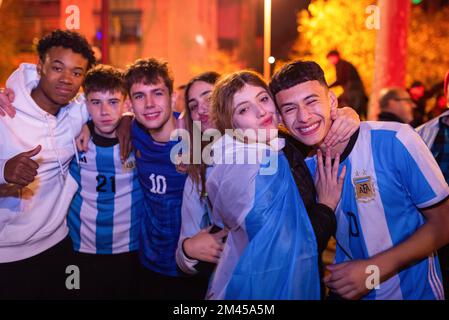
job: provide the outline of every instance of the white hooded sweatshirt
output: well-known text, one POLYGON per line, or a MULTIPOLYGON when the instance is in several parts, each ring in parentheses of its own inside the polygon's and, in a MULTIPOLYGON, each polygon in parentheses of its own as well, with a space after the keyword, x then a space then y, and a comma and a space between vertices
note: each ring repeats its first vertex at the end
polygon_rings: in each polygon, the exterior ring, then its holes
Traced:
POLYGON ((15 97, 13 104, 17 111, 14 119, 6 118, 0 119, 0 187, 2 191, 0 198, 0 263, 22 260, 38 254, 57 244, 67 236, 68 232, 65 220, 68 208, 77 189, 76 182, 67 174, 69 164, 76 152, 74 139, 79 133, 83 124, 88 120, 88 114, 83 95, 80 95, 69 104, 61 109, 55 117, 39 107, 31 97, 31 90, 37 86, 39 79, 35 65, 23 63, 8 79, 6 86, 14 91, 15 97), (33 159, 39 164, 38 174, 33 183, 24 188, 18 190, 4 180, 4 169, 6 161, 20 153, 34 149, 37 145, 41 145, 42 149, 33 159))

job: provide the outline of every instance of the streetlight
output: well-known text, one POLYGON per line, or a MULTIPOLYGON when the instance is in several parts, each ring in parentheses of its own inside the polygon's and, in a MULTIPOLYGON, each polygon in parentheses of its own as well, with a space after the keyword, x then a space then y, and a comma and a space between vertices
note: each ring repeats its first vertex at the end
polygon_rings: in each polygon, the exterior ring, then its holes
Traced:
POLYGON ((266 81, 269 81, 271 74, 271 68, 270 64, 269 59, 271 55, 271 3, 272 5, 271 0, 264 0, 264 77, 266 81))

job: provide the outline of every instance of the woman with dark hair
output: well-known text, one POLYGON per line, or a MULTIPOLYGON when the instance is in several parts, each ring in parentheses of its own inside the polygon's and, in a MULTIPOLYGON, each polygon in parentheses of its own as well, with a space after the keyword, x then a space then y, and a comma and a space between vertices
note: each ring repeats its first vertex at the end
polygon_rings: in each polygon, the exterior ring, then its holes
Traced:
MULTIPOLYGON (((205 186, 206 182, 206 176, 207 164, 202 161, 194 161, 195 155, 190 151, 190 163, 187 167, 188 176, 184 189, 182 208, 181 212, 182 218, 181 230, 176 255, 177 264, 184 273, 198 276, 198 286, 203 286, 205 295, 207 288, 207 282, 221 254, 224 239, 227 233, 217 226, 212 226, 210 220, 210 207, 205 186)), ((207 129, 213 129, 214 125, 209 116, 209 110, 210 98, 213 87, 220 75, 215 72, 205 72, 191 79, 185 88, 185 127, 189 134, 190 146, 194 144, 193 138, 207 134, 207 129)), ((202 142, 199 156, 201 156, 206 142, 202 142)))

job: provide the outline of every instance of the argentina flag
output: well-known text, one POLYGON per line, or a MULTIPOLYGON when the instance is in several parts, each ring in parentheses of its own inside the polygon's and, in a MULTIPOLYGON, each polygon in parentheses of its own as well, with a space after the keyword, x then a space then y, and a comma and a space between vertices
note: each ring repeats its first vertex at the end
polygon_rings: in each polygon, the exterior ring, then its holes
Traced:
POLYGON ((207 189, 212 205, 212 219, 222 222, 229 233, 222 255, 209 285, 207 299, 303 299, 307 300, 320 298, 317 245, 314 233, 302 200, 297 189, 286 158, 281 152, 260 143, 246 144, 226 135, 214 144, 214 153, 215 163, 207 180, 207 189), (244 159, 246 163, 230 163, 229 159, 244 159), (256 161, 250 157, 258 153, 256 161))

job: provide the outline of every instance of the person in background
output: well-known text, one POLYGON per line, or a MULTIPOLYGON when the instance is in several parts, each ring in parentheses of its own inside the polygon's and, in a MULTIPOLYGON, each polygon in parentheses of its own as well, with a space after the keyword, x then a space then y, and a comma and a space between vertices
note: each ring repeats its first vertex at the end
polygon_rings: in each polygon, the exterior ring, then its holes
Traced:
POLYGON ((414 110, 413 122, 410 124, 414 127, 417 127, 427 121, 426 114, 427 110, 427 101, 432 97, 439 91, 443 91, 443 82, 440 82, 434 85, 430 90, 426 90, 424 84, 420 81, 414 81, 408 90, 411 97, 416 106, 414 110))
POLYGON ((447 98, 444 93, 445 92, 440 92, 442 93, 437 94, 435 100, 434 106, 432 109, 428 114, 429 121, 430 120, 440 116, 442 114, 448 110, 447 98))
POLYGON ((378 121, 393 121, 410 124, 413 120, 413 109, 415 108, 415 104, 406 90, 396 87, 382 89, 380 93, 379 102, 381 112, 378 116, 378 121))
POLYGON ((335 66, 336 74, 336 81, 329 86, 330 89, 336 86, 341 86, 343 89, 343 93, 338 98, 339 106, 349 106, 355 109, 362 119, 366 119, 367 115, 367 105, 368 99, 360 76, 354 65, 340 57, 340 53, 336 50, 332 50, 327 54, 327 58, 330 63, 335 66))

